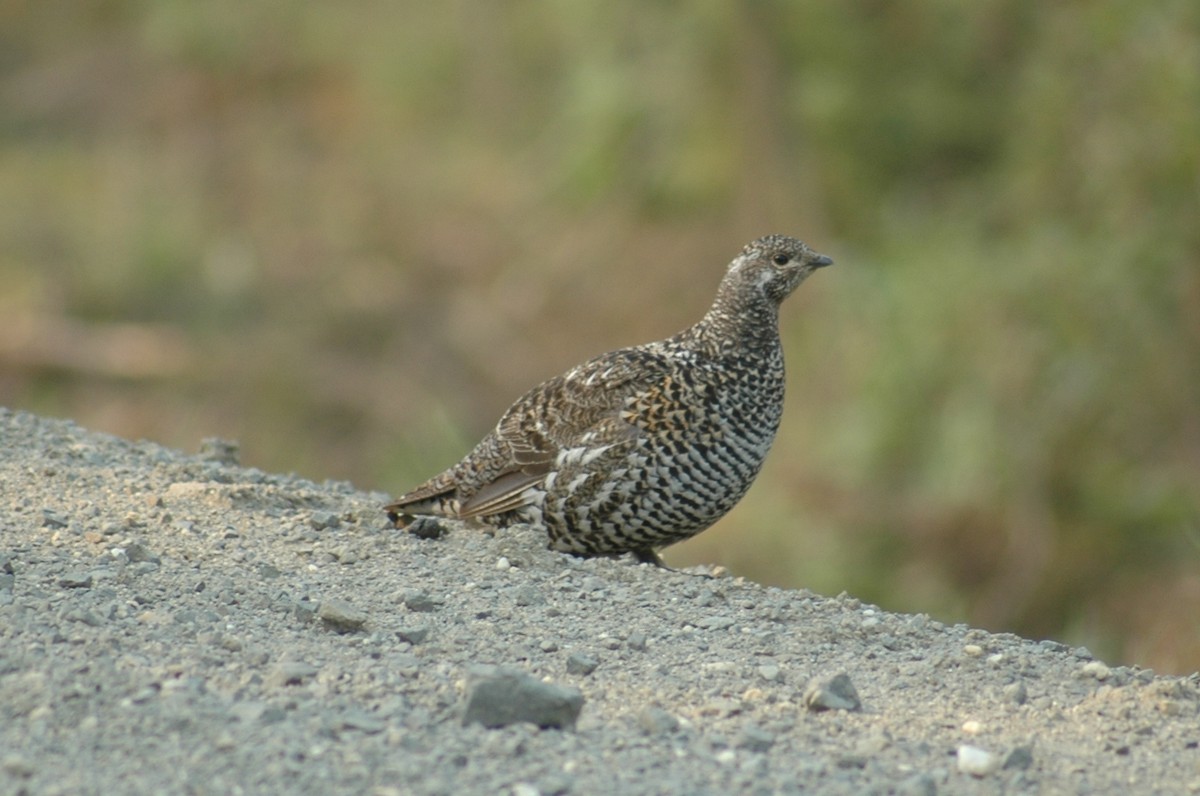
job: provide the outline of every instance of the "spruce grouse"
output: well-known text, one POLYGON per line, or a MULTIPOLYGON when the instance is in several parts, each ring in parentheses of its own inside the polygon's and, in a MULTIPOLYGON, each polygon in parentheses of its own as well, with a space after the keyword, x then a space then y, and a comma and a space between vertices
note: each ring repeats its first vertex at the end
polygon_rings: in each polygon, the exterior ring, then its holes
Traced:
POLYGON ((710 309, 698 323, 667 339, 600 355, 532 389, 512 405, 489 434, 460 462, 384 507, 398 528, 421 516, 472 519, 494 525, 527 523, 548 533, 550 548, 583 556, 634 553, 639 560, 662 565, 655 550, 698 534, 730 510, 746 492, 765 459, 780 423, 784 393, 784 359, 778 331, 779 304, 814 270, 833 263, 795 238, 773 234, 750 242, 730 264, 710 309))

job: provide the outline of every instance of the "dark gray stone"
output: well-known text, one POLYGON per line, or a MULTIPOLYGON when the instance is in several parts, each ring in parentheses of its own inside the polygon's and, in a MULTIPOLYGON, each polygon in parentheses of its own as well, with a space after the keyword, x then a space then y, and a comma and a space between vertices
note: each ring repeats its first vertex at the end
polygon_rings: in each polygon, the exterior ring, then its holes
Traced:
POLYGON ((468 686, 462 718, 463 724, 478 723, 490 728, 501 727, 524 722, 547 728, 573 729, 585 700, 579 689, 546 683, 520 671, 488 667, 477 670, 468 686))
POLYGON ((584 676, 589 675, 599 666, 599 661, 592 657, 582 653, 573 653, 567 657, 566 665, 566 669, 569 674, 582 675, 584 676))

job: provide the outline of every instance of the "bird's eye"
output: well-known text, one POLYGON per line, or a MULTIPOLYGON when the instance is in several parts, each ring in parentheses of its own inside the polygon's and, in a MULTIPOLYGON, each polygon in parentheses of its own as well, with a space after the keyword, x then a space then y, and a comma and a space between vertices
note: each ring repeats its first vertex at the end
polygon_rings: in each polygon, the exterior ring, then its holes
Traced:
POLYGON ((772 257, 772 260, 775 264, 780 266, 785 265, 791 260, 791 256, 784 254, 777 254, 772 257))

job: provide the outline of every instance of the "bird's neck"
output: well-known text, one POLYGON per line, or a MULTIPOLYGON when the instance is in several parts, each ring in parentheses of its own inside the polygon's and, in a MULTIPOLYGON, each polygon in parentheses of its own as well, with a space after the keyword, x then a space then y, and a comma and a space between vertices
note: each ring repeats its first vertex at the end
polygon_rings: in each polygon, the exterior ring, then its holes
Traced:
POLYGON ((688 330, 702 348, 718 355, 732 351, 738 351, 750 354, 758 352, 766 354, 778 348, 779 344, 778 322, 779 304, 760 294, 747 295, 748 291, 735 290, 723 284, 711 308, 699 322, 688 330))

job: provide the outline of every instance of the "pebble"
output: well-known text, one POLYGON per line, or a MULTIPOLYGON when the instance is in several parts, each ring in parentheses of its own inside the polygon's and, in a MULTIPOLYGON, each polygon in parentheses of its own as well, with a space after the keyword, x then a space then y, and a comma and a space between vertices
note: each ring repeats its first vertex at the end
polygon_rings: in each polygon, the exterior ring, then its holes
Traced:
POLYGON ((637 717, 638 726, 648 735, 658 736, 672 733, 679 729, 680 723, 676 717, 667 711, 657 706, 649 706, 640 711, 637 717))
POLYGON ((325 511, 313 511, 308 518, 308 524, 315 530, 332 530, 338 528, 341 524, 341 519, 336 513, 325 511))
POLYGON ((0 764, 0 770, 11 777, 18 779, 27 779, 32 777, 38 770, 36 766, 27 758, 15 753, 6 754, 0 764))
POLYGON ((780 682, 782 678, 780 667, 774 664, 764 664, 758 667, 759 676, 763 679, 772 682, 780 682))
POLYGON ((1012 749, 1005 759, 1002 767, 1007 770, 1027 770, 1033 765, 1033 755, 1032 748, 1028 746, 1019 746, 1012 749))
POLYGON ((1009 701, 1017 705, 1022 705, 1026 703, 1028 699, 1028 690, 1023 682, 1015 682, 1005 686, 1003 690, 1004 697, 1009 701))
POLYGON ((428 592, 421 590, 412 590, 404 593, 402 599, 408 610, 416 612, 431 612, 436 610, 440 606, 441 602, 432 597, 428 592))
POLYGON ((1081 668, 1081 674, 1091 677, 1099 681, 1107 680, 1111 674, 1111 669, 1105 664, 1099 661, 1092 660, 1084 664, 1081 668))
POLYGON ((268 686, 277 687, 303 684, 314 677, 319 671, 315 666, 299 661, 281 661, 266 675, 265 682, 268 686))
POLYGON ((238 466, 240 462, 240 444, 236 441, 212 437, 201 439, 198 455, 200 459, 228 466, 238 466))
POLYGON ((59 585, 65 588, 80 589, 90 589, 93 585, 94 580, 92 573, 78 572, 67 573, 60 577, 58 581, 59 585))
POLYGON ((338 726, 342 729, 352 729, 361 731, 367 734, 376 734, 387 728, 387 722, 380 717, 360 709, 349 709, 338 718, 338 726))
POLYGON ((317 615, 324 623, 337 630, 345 632, 350 632, 360 630, 364 627, 368 619, 366 614, 345 601, 336 599, 322 601, 317 611, 317 615))
POLYGON ((398 627, 395 632, 397 637, 401 640, 414 645, 420 644, 427 640, 430 634, 430 628, 425 626, 398 627))
POLYGON ((134 541, 124 545, 123 548, 125 555, 130 563, 137 563, 148 562, 154 564, 161 564, 162 560, 161 557, 153 552, 143 543, 134 541))
POLYGON ((43 508, 42 512, 43 521, 42 526, 53 529, 59 529, 68 527, 70 519, 69 516, 53 508, 43 508))
POLYGON ((843 672, 828 678, 815 679, 809 682, 803 694, 803 703, 811 711, 838 710, 859 711, 862 706, 856 690, 848 675, 843 672))
POLYGON ((1000 767, 1001 761, 998 755, 977 747, 969 745, 960 745, 957 750, 957 767, 960 772, 971 776, 982 777, 992 773, 1000 767))
POLYGON ((775 743, 775 735, 753 724, 748 724, 742 730, 736 744, 738 748, 742 748, 754 752, 767 752, 775 743))
POLYGON ((518 723, 530 723, 542 728, 573 729, 584 703, 584 697, 578 689, 544 682, 520 671, 493 667, 480 668, 474 672, 465 697, 462 718, 463 725, 477 723, 492 729, 518 723))
POLYGON ((929 773, 920 773, 912 775, 900 782, 895 791, 898 796, 936 796, 937 792, 936 780, 929 773))
POLYGON ((599 661, 591 656, 581 653, 571 653, 566 660, 566 669, 569 674, 582 675, 584 676, 589 675, 599 666, 599 661))
POLYGON ((447 527, 440 521, 431 517, 418 517, 411 522, 407 527, 407 531, 412 535, 421 539, 434 540, 443 538, 447 533, 447 527))

